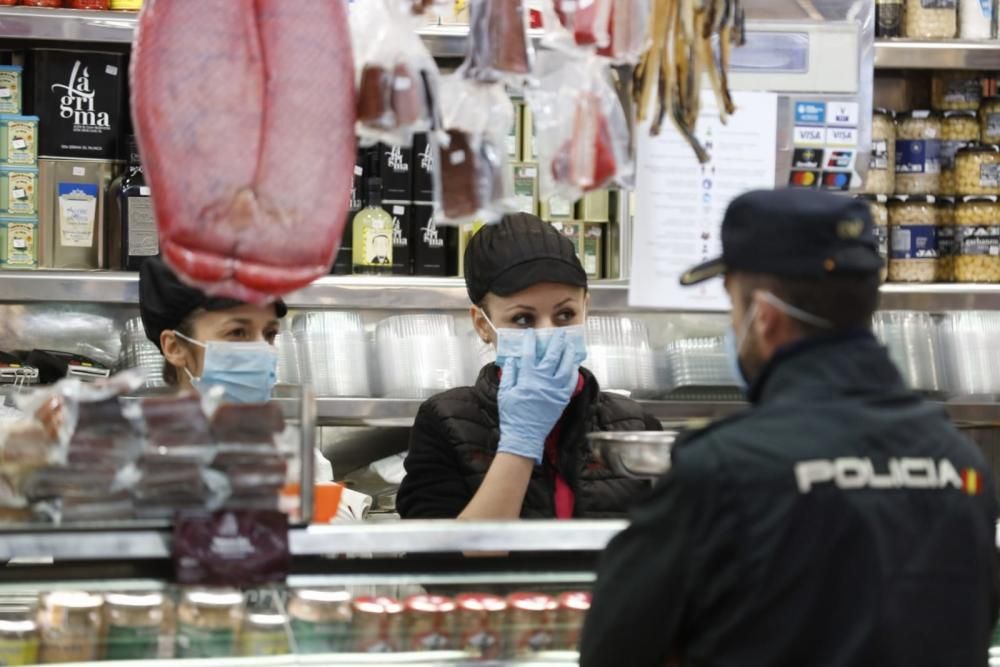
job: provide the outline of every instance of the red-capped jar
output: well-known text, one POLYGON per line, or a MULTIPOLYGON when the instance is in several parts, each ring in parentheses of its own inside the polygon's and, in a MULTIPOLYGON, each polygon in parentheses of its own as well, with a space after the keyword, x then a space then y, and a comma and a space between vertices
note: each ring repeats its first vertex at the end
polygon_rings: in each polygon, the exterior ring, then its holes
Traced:
POLYGON ((591 607, 592 595, 588 592, 567 592, 559 596, 558 603, 556 645, 559 650, 577 650, 579 644, 585 618, 591 607))
POLYGON ((406 599, 404 603, 405 610, 404 614, 408 651, 438 651, 452 648, 454 613, 456 606, 455 602, 447 597, 432 595, 415 595, 406 599))
POLYGON ((477 657, 487 660, 495 660, 503 657, 505 624, 508 605, 504 599, 495 595, 480 593, 469 593, 457 596, 455 600, 457 608, 457 632, 458 648, 472 653, 477 657))
POLYGON ((52 8, 60 8, 64 6, 62 0, 21 0, 20 4, 26 6, 52 8))
POLYGON ((515 657, 530 657, 539 652, 553 650, 555 642, 556 618, 558 603, 554 597, 539 593, 515 593, 508 596, 508 624, 511 630, 511 642, 515 657))
POLYGON ((13 6, 18 4, 18 0, 0 0, 0 6, 13 6))
POLYGON ((362 653, 380 653, 397 652, 402 644, 402 623, 404 607, 397 599, 384 597, 358 597, 353 602, 352 628, 355 650, 362 653))
POLYGON ((66 4, 67 7, 72 9, 91 10, 107 10, 110 8, 110 4, 109 0, 68 0, 66 4))

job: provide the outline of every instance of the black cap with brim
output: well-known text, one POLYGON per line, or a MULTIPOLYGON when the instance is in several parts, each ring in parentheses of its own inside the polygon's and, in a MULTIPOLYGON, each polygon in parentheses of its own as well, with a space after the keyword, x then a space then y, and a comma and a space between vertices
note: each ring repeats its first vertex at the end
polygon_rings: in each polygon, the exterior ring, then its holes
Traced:
MULTIPOLYGON (((196 310, 217 311, 243 306, 245 302, 233 299, 210 297, 199 290, 184 284, 168 266, 159 258, 150 258, 143 263, 140 270, 139 289, 139 299, 140 313, 147 338, 160 349, 160 336, 163 331, 176 329, 196 310)), ((278 298, 273 304, 277 318, 284 318, 289 310, 284 302, 278 298)))
POLYGON ((734 200, 727 209, 722 225, 723 256, 697 265, 681 275, 680 282, 683 286, 695 285, 732 271, 806 279, 814 279, 842 275, 868 275, 878 273, 883 267, 869 207, 865 202, 826 192, 800 189, 750 192, 734 200))

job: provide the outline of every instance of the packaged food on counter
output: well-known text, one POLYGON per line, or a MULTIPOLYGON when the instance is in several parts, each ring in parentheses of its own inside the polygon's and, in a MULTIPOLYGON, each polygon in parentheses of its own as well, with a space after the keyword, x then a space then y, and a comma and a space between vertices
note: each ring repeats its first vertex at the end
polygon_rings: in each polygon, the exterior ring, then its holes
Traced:
POLYGON ((508 617, 513 653, 518 657, 531 657, 540 652, 554 649, 556 632, 557 600, 549 595, 538 593, 513 593, 507 599, 509 610, 508 617))
POLYGON ((958 186, 955 168, 955 156, 960 150, 969 146, 978 144, 980 132, 978 120, 974 112, 966 112, 957 111, 946 113, 942 125, 940 152, 940 162, 941 172, 939 182, 939 194, 946 196, 953 196, 958 194, 958 186))
POLYGON ((992 145, 969 147, 961 149, 955 157, 955 173, 957 194, 969 196, 976 195, 985 196, 1000 195, 1000 146, 992 145))
POLYGON ((179 606, 176 639, 176 658, 228 658, 236 655, 238 633, 243 623, 244 613, 244 595, 235 589, 192 589, 184 592, 179 606))
POLYGON ((91 662, 100 659, 100 639, 102 631, 101 613, 104 602, 101 596, 83 592, 69 591, 56 591, 44 596, 38 614, 41 643, 39 658, 41 663, 80 662, 91 662))
POLYGON ((361 653, 387 653, 399 651, 403 643, 403 605, 395 598, 383 597, 359 597, 354 600, 352 606, 352 632, 354 640, 354 651, 361 653))
POLYGON ((956 37, 958 33, 958 0, 906 0, 905 9, 905 36, 911 39, 951 39, 956 37))
POLYGON ((628 184, 634 175, 629 155, 630 134, 627 120, 620 99, 608 78, 608 67, 596 57, 574 58, 557 52, 547 52, 539 60, 540 85, 528 91, 527 98, 531 107, 542 175, 541 188, 546 195, 555 195, 573 201, 589 192, 605 188, 614 183, 628 184))
POLYGON ((492 219, 514 209, 513 188, 505 151, 506 138, 514 118, 513 107, 501 84, 482 84, 464 79, 459 73, 445 78, 442 83, 444 135, 437 138, 434 165, 439 172, 435 183, 439 194, 435 199, 439 207, 438 222, 462 223, 477 218, 492 219))
POLYGON ((555 649, 560 650, 573 651, 578 649, 585 618, 590 609, 592 601, 592 594, 588 592, 568 592, 560 595, 558 599, 557 630, 555 649))
POLYGON ((874 223, 876 239, 878 243, 879 254, 884 263, 880 273, 881 282, 885 282, 888 277, 889 243, 889 226, 888 197, 884 195, 866 195, 861 197, 868 202, 874 223))
POLYGON ((356 130, 363 146, 381 142, 392 145, 411 146, 414 133, 429 131, 434 115, 431 104, 438 74, 437 65, 414 29, 412 17, 390 3, 369 1, 352 9, 352 27, 358 95, 356 130))
POLYGON ((896 159, 896 130, 893 112, 883 109, 879 109, 874 112, 872 123, 872 148, 868 171, 864 188, 864 193, 889 195, 895 193, 896 159))
POLYGON ((958 282, 981 283, 1000 283, 1000 206, 997 202, 997 197, 967 197, 960 201, 955 207, 956 239, 958 250, 954 263, 955 278, 958 282))
POLYGON ((0 66, 0 115, 18 115, 22 113, 22 79, 23 69, 19 66, 0 66))
POLYGON ((39 266, 38 242, 38 220, 34 217, 0 217, 0 269, 33 269, 39 266))
POLYGON ((33 166, 37 163, 38 155, 38 130, 39 120, 38 116, 8 115, 0 117, 0 166, 4 165, 33 166))
POLYGON ((0 664, 11 667, 33 665, 37 664, 39 659, 39 639, 37 622, 27 613, 9 617, 0 618, 0 664))
POLYGON ((888 277, 890 282, 903 282, 934 283, 941 272, 939 265, 938 225, 941 219, 938 215, 934 197, 895 197, 889 204, 890 258, 888 268, 888 277))
POLYGON ((453 613, 457 607, 451 598, 435 595, 414 595, 404 601, 405 617, 405 634, 407 638, 407 651, 439 651, 453 648, 452 639, 454 634, 453 623, 453 613))
POLYGON ((982 73, 971 71, 938 71, 931 76, 931 105, 934 110, 941 111, 978 111, 982 100, 982 73))
POLYGON ((461 69, 468 78, 491 83, 510 78, 515 80, 522 79, 531 73, 533 49, 527 35, 527 11, 523 0, 469 0, 470 20, 467 58, 461 69))
POLYGON ((508 608, 507 601, 496 595, 476 593, 458 595, 455 599, 458 614, 456 633, 459 650, 472 651, 476 658, 486 660, 495 660, 500 658, 504 651, 504 633, 506 616, 508 608))
POLYGON ((980 141, 985 144, 1000 144, 1000 97, 992 97, 983 101, 979 111, 979 115, 981 132, 980 141))
POLYGON ((163 594, 155 592, 148 593, 110 593, 105 596, 105 617, 104 660, 152 660, 159 657, 160 635, 164 625, 165 600, 163 594))
POLYGON ((352 615, 351 594, 345 589, 299 589, 293 591, 288 602, 288 610, 290 626, 299 652, 305 654, 332 653, 345 652, 351 649, 351 623, 352 615))
POLYGON ((940 139, 942 131, 942 118, 940 114, 930 111, 915 111, 899 115, 896 134, 896 194, 931 195, 937 194, 940 186, 940 139))

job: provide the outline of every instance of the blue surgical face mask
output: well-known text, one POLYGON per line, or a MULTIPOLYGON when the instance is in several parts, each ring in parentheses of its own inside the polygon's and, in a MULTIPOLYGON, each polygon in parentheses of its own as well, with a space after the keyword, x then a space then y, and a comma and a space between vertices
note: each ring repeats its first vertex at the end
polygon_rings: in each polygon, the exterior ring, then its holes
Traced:
POLYGON ((243 342, 213 341, 206 344, 175 332, 178 337, 205 349, 203 369, 200 377, 195 377, 185 368, 193 386, 202 393, 214 386, 221 386, 224 390, 226 400, 235 403, 262 403, 269 400, 277 379, 277 369, 278 357, 276 349, 268 343, 262 342, 247 343, 243 342))
POLYGON ((557 332, 565 332, 565 342, 574 344, 576 363, 581 365, 587 357, 586 326, 582 325, 533 329, 507 328, 497 328, 485 313, 481 311, 485 320, 494 332, 496 337, 495 347, 497 355, 496 364, 502 368, 509 359, 520 360, 524 338, 530 330, 534 332, 536 343, 536 363, 542 360, 548 350, 550 342, 557 332))

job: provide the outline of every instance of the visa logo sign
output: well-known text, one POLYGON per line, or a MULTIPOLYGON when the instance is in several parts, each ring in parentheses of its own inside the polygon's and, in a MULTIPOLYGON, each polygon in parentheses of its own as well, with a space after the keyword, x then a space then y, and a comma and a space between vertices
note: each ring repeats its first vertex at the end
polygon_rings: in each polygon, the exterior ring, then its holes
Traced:
POLYGON ((826 134, 824 128, 800 127, 794 127, 794 145, 824 145, 826 138, 826 134))

